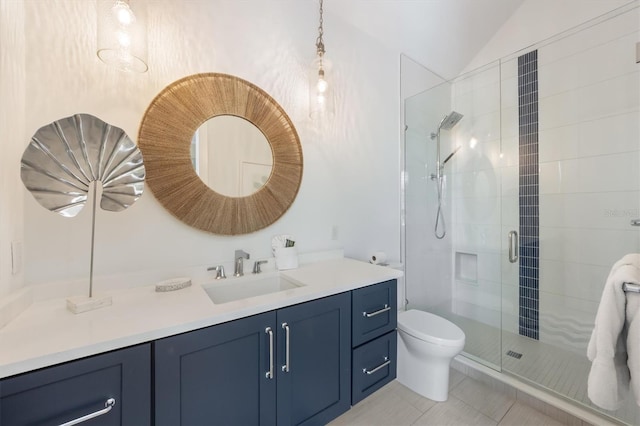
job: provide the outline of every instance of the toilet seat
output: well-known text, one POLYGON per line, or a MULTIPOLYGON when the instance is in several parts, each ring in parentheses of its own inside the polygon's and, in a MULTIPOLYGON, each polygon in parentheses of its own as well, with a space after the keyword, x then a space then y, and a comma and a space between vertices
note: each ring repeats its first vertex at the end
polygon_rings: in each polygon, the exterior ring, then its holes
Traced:
POLYGON ((418 339, 434 344, 442 346, 453 346, 464 345, 465 338, 465 334, 459 327, 442 317, 423 311, 413 309, 405 312, 400 312, 397 319, 398 329, 418 339))

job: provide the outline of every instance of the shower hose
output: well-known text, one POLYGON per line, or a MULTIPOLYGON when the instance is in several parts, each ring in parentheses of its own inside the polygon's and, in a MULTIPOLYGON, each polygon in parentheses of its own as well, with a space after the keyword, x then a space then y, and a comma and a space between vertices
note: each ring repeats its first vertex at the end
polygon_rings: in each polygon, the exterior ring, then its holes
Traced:
POLYGON ((444 216, 442 211, 443 187, 443 182, 444 176, 440 175, 437 179, 436 183, 437 187, 438 205, 434 229, 434 233, 437 239, 443 239, 446 234, 446 226, 444 216), (438 232, 441 223, 442 232, 440 233, 438 232))

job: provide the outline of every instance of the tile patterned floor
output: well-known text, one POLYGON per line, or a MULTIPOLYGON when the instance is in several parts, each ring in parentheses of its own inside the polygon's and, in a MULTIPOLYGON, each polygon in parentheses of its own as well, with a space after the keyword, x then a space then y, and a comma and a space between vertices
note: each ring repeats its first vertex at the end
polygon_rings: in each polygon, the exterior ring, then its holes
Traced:
MULTIPOLYGON (((532 426, 537 425, 552 426, 564 424, 519 401, 513 396, 498 391, 457 371, 451 370, 449 399, 445 402, 434 402, 417 394, 395 381, 387 385, 355 406, 349 411, 332 422, 331 426, 353 425, 372 426, 445 425, 459 426, 468 425, 532 426)), ((582 426, 582 422, 571 425, 582 426)))

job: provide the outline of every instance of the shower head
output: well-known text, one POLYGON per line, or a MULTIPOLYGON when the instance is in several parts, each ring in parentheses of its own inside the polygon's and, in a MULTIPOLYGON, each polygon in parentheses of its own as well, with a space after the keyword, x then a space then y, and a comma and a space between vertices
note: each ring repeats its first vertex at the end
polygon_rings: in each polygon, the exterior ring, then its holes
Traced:
POLYGON ((452 112, 444 117, 440 123, 438 130, 442 129, 447 130, 451 130, 463 117, 463 115, 455 111, 452 111, 452 112))

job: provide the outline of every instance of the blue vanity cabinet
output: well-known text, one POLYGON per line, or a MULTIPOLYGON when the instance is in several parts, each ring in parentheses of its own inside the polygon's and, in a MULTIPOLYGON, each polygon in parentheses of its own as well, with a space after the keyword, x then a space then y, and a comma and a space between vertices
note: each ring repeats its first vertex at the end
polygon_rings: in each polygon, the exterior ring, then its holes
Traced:
POLYGON ((350 359, 351 355, 350 292, 328 297, 155 341, 155 425, 324 425, 350 408, 350 359))
POLYGON ((0 426, 37 425, 59 425, 92 414, 97 416, 84 423, 91 426, 108 425, 128 425, 135 426, 151 424, 151 394, 150 390, 151 376, 151 344, 143 344, 34 371, 0 380, 0 426), (106 402, 110 400, 114 401, 111 408, 106 402))
POLYGON ((350 292, 336 295, 281 309, 277 312, 278 336, 278 354, 277 413, 278 425, 323 425, 350 409, 351 346, 350 307, 350 292))
POLYGON ((155 424, 159 426, 202 425, 274 425, 276 421, 276 379, 267 375, 273 359, 275 371, 275 359, 271 357, 272 350, 275 358, 276 313, 273 311, 155 341, 155 424))
POLYGON ((357 289, 352 292, 352 323, 353 333, 352 344, 353 348, 352 359, 352 404, 354 405, 397 377, 397 281, 396 279, 357 289))

